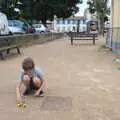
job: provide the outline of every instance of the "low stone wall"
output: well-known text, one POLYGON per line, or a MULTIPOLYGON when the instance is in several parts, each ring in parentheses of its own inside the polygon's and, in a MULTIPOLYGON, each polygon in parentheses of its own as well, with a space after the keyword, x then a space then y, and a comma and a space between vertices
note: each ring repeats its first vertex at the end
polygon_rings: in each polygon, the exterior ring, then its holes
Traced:
POLYGON ((0 40, 6 39, 10 39, 9 40, 11 39, 11 43, 13 42, 14 44, 16 42, 21 44, 22 47, 24 47, 36 44, 41 44, 46 42, 51 41, 62 38, 64 35, 63 33, 49 33, 45 34, 30 34, 20 35, 6 36, 0 36, 0 40))
POLYGON ((24 36, 24 40, 22 40, 20 41, 22 45, 30 45, 33 44, 31 45, 36 44, 40 44, 46 42, 51 41, 62 38, 64 35, 63 33, 56 33, 52 34, 54 33, 51 33, 47 34, 36 35, 38 34, 31 35, 28 35, 24 36), (22 44, 22 42, 23 42, 23 43, 22 44))

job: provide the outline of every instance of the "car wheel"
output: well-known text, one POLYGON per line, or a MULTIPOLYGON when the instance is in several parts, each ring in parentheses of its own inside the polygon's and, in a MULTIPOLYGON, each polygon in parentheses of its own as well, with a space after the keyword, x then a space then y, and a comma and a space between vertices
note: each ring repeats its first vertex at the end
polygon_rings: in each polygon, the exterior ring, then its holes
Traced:
POLYGON ((41 34, 46 32, 43 31, 40 32, 41 34))
POLYGON ((14 34, 10 31, 9 30, 9 35, 13 35, 14 34))

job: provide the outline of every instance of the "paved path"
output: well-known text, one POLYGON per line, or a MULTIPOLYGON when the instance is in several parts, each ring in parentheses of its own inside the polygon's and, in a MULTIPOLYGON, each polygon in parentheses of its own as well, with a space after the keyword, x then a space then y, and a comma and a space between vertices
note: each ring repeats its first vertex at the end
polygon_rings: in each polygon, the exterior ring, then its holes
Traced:
POLYGON ((77 43, 73 46, 71 46, 67 39, 63 38, 63 39, 31 47, 24 49, 24 55, 11 58, 5 61, 0 61, 0 74, 1 78, 0 91, 0 120, 120 120, 120 71, 117 70, 117 67, 120 65, 112 63, 114 55, 107 51, 100 49, 100 45, 103 44, 103 38, 95 44, 98 44, 94 46, 90 43, 93 41, 87 42, 86 41, 77 43), (27 99, 28 107, 24 109, 20 109, 16 108, 15 101, 15 85, 19 72, 21 63, 23 59, 28 56, 33 57, 37 65, 40 65, 45 74, 45 78, 47 79, 48 83, 48 88, 49 86, 48 92, 45 97, 41 98, 36 98, 30 97, 24 98, 27 99))

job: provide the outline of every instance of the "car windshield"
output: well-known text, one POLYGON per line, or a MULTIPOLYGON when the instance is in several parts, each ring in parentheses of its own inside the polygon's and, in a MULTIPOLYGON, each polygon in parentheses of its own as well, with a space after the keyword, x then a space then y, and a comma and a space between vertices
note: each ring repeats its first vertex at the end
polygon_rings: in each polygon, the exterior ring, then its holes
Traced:
POLYGON ((20 21, 15 21, 14 24, 15 27, 21 27, 22 28, 24 23, 20 21))
POLYGON ((16 20, 8 20, 8 25, 12 27, 18 27, 22 28, 24 23, 22 21, 16 20))
POLYGON ((24 22, 17 20, 8 20, 8 25, 12 27, 17 27, 21 28, 26 27, 30 27, 30 25, 24 22))
POLYGON ((14 26, 14 25, 13 21, 9 20, 8 21, 8 25, 10 26, 14 26))
POLYGON ((33 26, 36 28, 41 28, 41 24, 34 24, 33 26))

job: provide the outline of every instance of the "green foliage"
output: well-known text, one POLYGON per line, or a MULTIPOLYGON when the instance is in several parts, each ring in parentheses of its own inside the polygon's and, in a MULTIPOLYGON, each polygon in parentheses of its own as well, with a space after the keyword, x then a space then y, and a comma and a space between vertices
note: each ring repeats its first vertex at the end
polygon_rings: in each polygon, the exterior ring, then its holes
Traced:
POLYGON ((104 18, 105 18, 109 11, 107 7, 107 0, 88 0, 89 9, 92 14, 96 12, 97 12, 98 17, 99 19, 104 18))
POLYGON ((107 16, 105 16, 109 13, 109 9, 107 7, 107 0, 88 0, 89 10, 92 14, 96 12, 97 14, 98 19, 101 21, 101 30, 103 30, 104 26, 104 21, 108 20, 107 19, 107 16))
MULTIPOLYGON (((14 3, 14 7, 16 7, 16 6, 21 9, 22 13, 22 15, 19 15, 20 18, 23 17, 28 20, 42 20, 43 24, 44 22, 45 24, 46 20, 52 20, 54 17, 55 14, 58 18, 66 18, 70 16, 74 13, 78 12, 79 8, 75 5, 80 2, 81 4, 82 0, 18 0, 23 4, 18 6, 17 4, 17 0, 13 0, 15 1, 14 3)), ((8 2, 10 4, 10 2, 8 1, 12 1, 10 0, 4 0, 2 3, 2 7, 4 12, 9 16, 7 17, 17 16, 14 14, 16 14, 14 10, 13 9, 12 7, 11 9, 9 4, 8 6, 8 2)))
POLYGON ((4 12, 7 16, 9 19, 14 19, 19 17, 18 11, 17 13, 14 9, 15 9, 16 6, 17 8, 17 3, 16 5, 17 1, 15 0, 14 1, 13 3, 11 0, 2 0, 0 3, 1 8, 2 12, 4 12))

